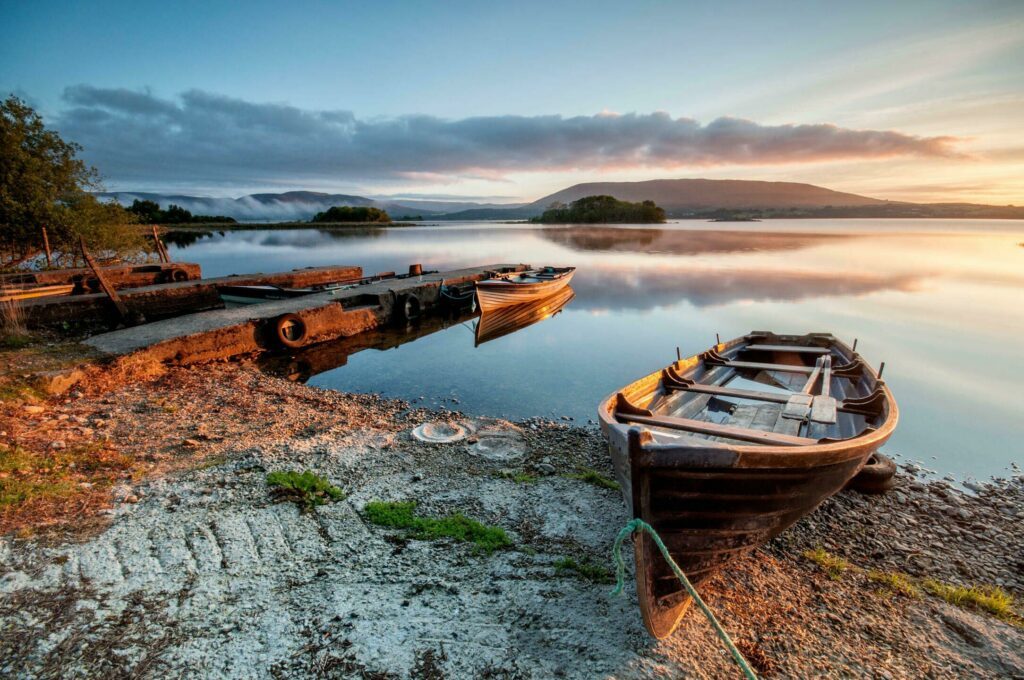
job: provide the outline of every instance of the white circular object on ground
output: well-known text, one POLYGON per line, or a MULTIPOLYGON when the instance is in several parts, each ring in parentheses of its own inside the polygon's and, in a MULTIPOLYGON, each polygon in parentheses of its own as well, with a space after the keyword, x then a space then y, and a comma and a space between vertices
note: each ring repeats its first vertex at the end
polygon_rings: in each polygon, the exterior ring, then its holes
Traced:
POLYGON ((470 432, 460 424, 440 422, 442 423, 427 422, 420 425, 412 430, 412 437, 422 442, 438 444, 456 442, 466 438, 470 432))
POLYGON ((477 441, 467 446, 469 453, 491 461, 511 461, 521 459, 526 453, 525 440, 515 432, 503 433, 494 433, 478 434, 477 441))

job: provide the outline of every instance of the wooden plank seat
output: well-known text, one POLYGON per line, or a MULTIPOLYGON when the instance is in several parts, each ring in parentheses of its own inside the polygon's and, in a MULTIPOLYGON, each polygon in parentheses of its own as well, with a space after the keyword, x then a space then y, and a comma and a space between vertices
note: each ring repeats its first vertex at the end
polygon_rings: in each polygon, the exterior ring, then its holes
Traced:
MULTIPOLYGON (((690 379, 681 377, 673 367, 670 366, 662 371, 662 386, 667 391, 688 391, 726 397, 730 397, 783 404, 789 404, 797 394, 778 393, 698 383, 690 379)), ((872 393, 864 397, 846 399, 842 401, 834 400, 837 412, 852 413, 869 416, 878 416, 884 404, 884 395, 880 384, 872 393)), ((797 400, 796 404, 804 400, 797 400)))
POLYGON ((830 353, 830 349, 826 347, 815 347, 760 344, 750 344, 743 349, 746 351, 758 351, 787 352, 822 355, 830 353))
POLYGON ((698 433, 737 440, 771 445, 792 446, 800 446, 816 444, 818 440, 786 434, 728 425, 724 425, 710 422, 664 415, 655 415, 650 410, 637 407, 630 403, 624 394, 619 393, 615 412, 615 417, 621 421, 698 433))

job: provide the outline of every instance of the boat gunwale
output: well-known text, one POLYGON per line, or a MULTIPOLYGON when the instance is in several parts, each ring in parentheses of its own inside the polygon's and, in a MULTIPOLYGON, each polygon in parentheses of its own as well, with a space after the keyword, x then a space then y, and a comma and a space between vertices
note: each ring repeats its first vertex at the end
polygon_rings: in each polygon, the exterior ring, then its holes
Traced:
MULTIPOLYGON (((643 442, 642 449, 647 455, 645 465, 655 467, 672 467, 671 458, 674 452, 686 451, 691 459, 693 454, 706 450, 709 455, 720 456, 724 450, 737 454, 736 460, 727 467, 790 466, 813 466, 841 462, 864 455, 867 450, 876 450, 886 442, 896 428, 899 418, 899 410, 891 390, 867 362, 862 362, 862 373, 873 378, 877 387, 882 389, 887 409, 884 421, 876 428, 870 428, 853 437, 802 446, 755 445, 708 441, 708 448, 681 443, 666 443, 650 441, 643 442)), ((616 430, 627 431, 634 427, 647 429, 639 425, 619 422, 614 416, 614 408, 620 392, 627 393, 633 388, 652 383, 657 386, 660 382, 664 366, 620 388, 601 401, 598 408, 599 424, 606 437, 616 430)), ((844 350, 853 359, 860 357, 851 347, 831 334, 811 333, 797 336, 755 332, 714 345, 712 349, 717 352, 723 352, 766 335, 798 341, 824 340, 829 342, 829 346, 844 350)), ((702 352, 671 363, 678 370, 688 369, 701 361, 702 352)))

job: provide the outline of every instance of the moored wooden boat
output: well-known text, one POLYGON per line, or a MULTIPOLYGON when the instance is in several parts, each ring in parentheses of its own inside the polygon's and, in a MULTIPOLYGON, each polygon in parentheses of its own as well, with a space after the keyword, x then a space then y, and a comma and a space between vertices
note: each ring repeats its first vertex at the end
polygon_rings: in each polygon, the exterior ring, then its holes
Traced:
POLYGON ((75 290, 75 284, 60 284, 58 285, 36 285, 10 286, 0 287, 0 302, 7 302, 19 300, 25 300, 43 297, 47 297, 69 295, 75 290))
MULTIPOLYGON (((850 347, 829 334, 785 335, 756 331, 689 358, 679 360, 628 385, 601 402, 598 417, 630 512, 652 525, 690 581, 696 585, 741 556, 773 538, 843 487, 892 433, 899 417, 896 402, 880 376, 850 347)), ((637 534, 634 545, 638 593, 644 624, 655 638, 671 635, 691 601, 647 534, 637 534)))
POLYGON ((482 313, 475 327, 475 347, 522 329, 558 314, 576 296, 571 287, 565 287, 548 297, 528 303, 509 306, 482 313))
POLYGON ((548 297, 569 284, 575 272, 575 267, 556 268, 550 267, 497 275, 476 283, 477 299, 482 312, 510 305, 520 304, 548 297))

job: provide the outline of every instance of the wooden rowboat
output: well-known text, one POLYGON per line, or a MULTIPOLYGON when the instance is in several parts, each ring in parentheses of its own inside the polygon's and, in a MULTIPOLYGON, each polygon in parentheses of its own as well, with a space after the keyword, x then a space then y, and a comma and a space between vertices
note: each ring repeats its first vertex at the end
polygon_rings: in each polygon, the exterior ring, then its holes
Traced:
MULTIPOLYGON (((753 332, 689 358, 679 360, 622 388, 599 404, 599 419, 630 512, 652 525, 691 582, 698 583, 775 536, 843 488, 893 432, 899 416, 895 400, 880 376, 850 347, 829 334, 779 335, 768 332, 753 332)), ((654 638, 664 638, 673 632, 691 600, 647 534, 639 534, 634 543, 638 594, 644 623, 654 638)))
POLYGON ((476 283, 476 292, 479 305, 483 312, 505 306, 520 304, 548 297, 569 284, 575 272, 575 267, 556 268, 551 266, 545 268, 496 275, 476 283))
POLYGON ((476 347, 484 343, 499 338, 527 327, 558 314, 576 295, 571 287, 565 287, 548 297, 528 303, 504 307, 488 312, 482 313, 474 329, 476 347))
POLYGON ((14 286, 0 287, 0 302, 7 302, 19 300, 25 300, 43 297, 47 297, 69 295, 75 290, 75 284, 61 284, 59 285, 44 285, 14 286))

